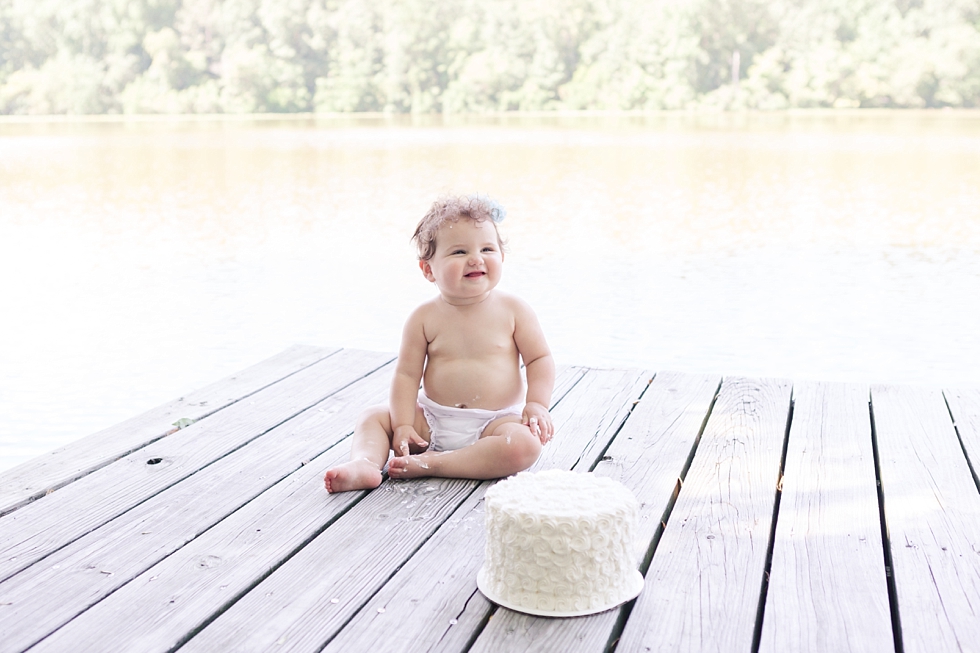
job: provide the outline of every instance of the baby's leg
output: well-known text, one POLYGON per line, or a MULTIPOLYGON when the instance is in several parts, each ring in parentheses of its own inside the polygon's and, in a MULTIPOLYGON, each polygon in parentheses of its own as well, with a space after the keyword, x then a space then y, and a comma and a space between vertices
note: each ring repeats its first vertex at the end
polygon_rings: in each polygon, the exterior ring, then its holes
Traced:
POLYGON ((395 457, 389 463, 389 476, 393 478, 409 478, 427 476, 478 479, 488 479, 501 478, 525 470, 535 462, 540 454, 542 446, 538 438, 532 434, 528 426, 521 424, 520 417, 509 417, 496 420, 488 425, 480 439, 475 443, 457 450, 444 452, 427 452, 417 455, 395 457))
POLYGON ((353 434, 350 461, 332 468, 326 472, 324 480, 325 487, 329 493, 361 489, 371 489, 380 485, 382 478, 381 470, 387 460, 390 446, 390 416, 387 406, 377 406, 365 410, 359 417, 353 434))
MULTIPOLYGON (((350 460, 346 463, 332 468, 325 473, 324 484, 329 493, 361 489, 372 489, 380 485, 382 478, 381 471, 387 461, 391 443, 392 430, 389 409, 384 405, 368 408, 360 415, 353 434, 350 460)), ((416 431, 424 438, 428 438, 428 429, 421 409, 417 409, 415 425, 416 431)))

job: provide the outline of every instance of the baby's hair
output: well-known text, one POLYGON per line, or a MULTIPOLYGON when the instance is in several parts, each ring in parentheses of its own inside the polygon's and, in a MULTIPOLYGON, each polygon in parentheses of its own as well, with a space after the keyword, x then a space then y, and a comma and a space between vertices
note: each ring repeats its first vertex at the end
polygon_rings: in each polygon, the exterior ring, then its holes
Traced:
POLYGON ((469 195, 460 197, 452 196, 444 196, 437 199, 431 206, 428 212, 419 223, 412 238, 417 247, 419 260, 428 261, 436 252, 436 232, 447 222, 457 222, 462 218, 479 222, 490 220, 497 234, 498 243, 502 251, 504 246, 494 219, 494 210, 500 211, 499 206, 486 196, 469 195))

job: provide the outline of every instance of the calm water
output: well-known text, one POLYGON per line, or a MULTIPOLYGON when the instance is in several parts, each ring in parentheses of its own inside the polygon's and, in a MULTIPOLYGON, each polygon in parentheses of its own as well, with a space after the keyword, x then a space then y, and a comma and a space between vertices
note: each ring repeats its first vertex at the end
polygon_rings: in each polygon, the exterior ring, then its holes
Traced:
POLYGON ((510 210, 502 228, 509 241, 503 286, 533 303, 560 362, 812 379, 939 385, 980 385, 980 114, 937 113, 768 115, 388 120, 381 118, 312 120, 0 124, 0 470, 136 414, 299 343, 396 351, 403 318, 433 291, 418 271, 408 238, 433 197, 446 191, 491 193, 510 210))

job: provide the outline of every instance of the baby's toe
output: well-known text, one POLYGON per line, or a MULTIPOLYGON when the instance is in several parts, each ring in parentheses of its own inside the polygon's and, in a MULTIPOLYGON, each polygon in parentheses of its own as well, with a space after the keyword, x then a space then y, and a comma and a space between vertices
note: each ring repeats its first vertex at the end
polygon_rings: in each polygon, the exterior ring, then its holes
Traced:
POLYGON ((399 474, 403 472, 406 467, 405 461, 403 457, 393 457, 388 464, 388 470, 389 476, 397 478, 399 474))

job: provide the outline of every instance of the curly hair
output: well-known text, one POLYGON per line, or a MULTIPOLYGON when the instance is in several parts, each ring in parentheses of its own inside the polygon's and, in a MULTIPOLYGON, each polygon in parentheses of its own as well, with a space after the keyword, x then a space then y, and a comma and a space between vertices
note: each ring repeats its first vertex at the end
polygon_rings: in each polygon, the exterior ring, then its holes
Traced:
POLYGON ((417 247, 419 260, 429 261, 435 253, 436 247, 436 232, 447 222, 457 222, 462 218, 479 222, 490 220, 497 234, 498 243, 503 252, 504 244, 493 218, 494 202, 485 196, 468 195, 459 197, 453 196, 444 196, 437 199, 431 206, 429 210, 419 223, 412 238, 417 247))

